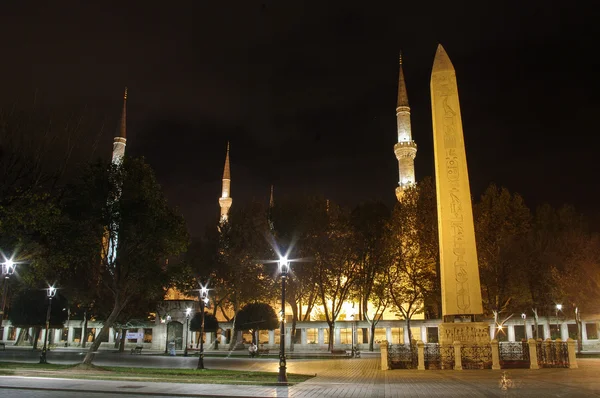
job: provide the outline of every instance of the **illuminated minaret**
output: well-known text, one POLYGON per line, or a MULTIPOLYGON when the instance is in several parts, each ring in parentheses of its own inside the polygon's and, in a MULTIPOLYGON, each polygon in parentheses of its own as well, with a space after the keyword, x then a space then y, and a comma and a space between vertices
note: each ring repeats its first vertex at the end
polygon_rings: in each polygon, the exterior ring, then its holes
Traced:
MULTIPOLYGON (((126 112, 127 90, 125 86, 122 115, 119 132, 119 134, 114 137, 112 159, 113 164, 118 165, 122 162, 125 154, 126 142, 126 112)), ((107 259, 110 265, 114 266, 116 260, 118 243, 118 230, 119 226, 113 222, 113 223, 110 227, 113 232, 111 235, 106 229, 104 240, 107 245, 107 259)), ((119 200, 120 196, 120 186, 115 198, 109 198, 109 205, 119 200)))
POLYGON ((222 183, 222 195, 219 199, 219 204, 221 208, 220 222, 222 223, 227 222, 229 210, 232 204, 232 199, 230 195, 231 194, 230 189, 231 178, 230 175, 229 146, 229 141, 227 147, 226 157, 223 176, 222 183))
POLYGON ((398 142, 394 147, 394 152, 398 160, 399 172, 399 185, 395 190, 398 200, 400 200, 405 189, 415 183, 414 159, 416 158, 417 147, 416 143, 412 140, 410 115, 410 111, 402 64, 402 56, 400 53, 399 66, 398 100, 396 111, 397 120, 398 142))
POLYGON ((127 94, 127 88, 126 86, 124 93, 123 107, 121 120, 120 127, 119 135, 114 137, 112 159, 112 163, 120 163, 125 155, 126 139, 126 116, 127 94))
POLYGON ((274 193, 273 189, 275 188, 271 184, 270 191, 269 207, 268 212, 268 222, 271 233, 275 232, 274 231, 274 224, 272 218, 272 211, 274 207, 274 193))

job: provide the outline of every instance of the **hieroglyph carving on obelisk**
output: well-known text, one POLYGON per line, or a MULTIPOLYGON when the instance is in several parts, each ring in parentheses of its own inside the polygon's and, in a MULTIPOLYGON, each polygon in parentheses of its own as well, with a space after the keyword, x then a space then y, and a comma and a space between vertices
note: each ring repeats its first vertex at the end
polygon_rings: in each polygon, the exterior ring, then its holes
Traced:
POLYGON ((471 200, 463 133, 455 71, 451 62, 443 47, 439 45, 435 56, 430 85, 431 91, 437 200, 442 302, 442 315, 473 315, 482 313, 482 303, 471 200))

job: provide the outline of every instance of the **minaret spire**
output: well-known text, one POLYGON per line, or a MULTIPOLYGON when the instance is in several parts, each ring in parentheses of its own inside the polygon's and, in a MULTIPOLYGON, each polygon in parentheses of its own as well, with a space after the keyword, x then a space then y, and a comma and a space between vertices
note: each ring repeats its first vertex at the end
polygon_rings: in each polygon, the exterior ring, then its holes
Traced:
POLYGON ((398 94, 397 107, 409 107, 409 105, 406 87, 402 64, 403 65, 402 53, 400 51, 399 60, 399 75, 398 90, 398 94))
POLYGON ((402 53, 400 53, 399 62, 398 98, 396 110, 398 142, 394 147, 394 152, 397 158, 399 166, 399 181, 396 190, 397 199, 400 200, 405 189, 415 183, 414 160, 416 156, 417 149, 417 145, 412 139, 410 115, 410 109, 403 70, 403 64, 402 53))
POLYGON ((230 185, 231 181, 230 172, 229 147, 229 142, 228 142, 224 169, 222 183, 222 195, 219 199, 219 204, 221 209, 220 222, 222 223, 227 222, 229 210, 232 204, 232 199, 230 196, 230 185))
POLYGON ((125 87, 123 103, 123 107, 120 125, 119 133, 114 139, 113 144, 112 163, 120 163, 125 155, 126 139, 126 118, 127 96, 127 87, 125 87))

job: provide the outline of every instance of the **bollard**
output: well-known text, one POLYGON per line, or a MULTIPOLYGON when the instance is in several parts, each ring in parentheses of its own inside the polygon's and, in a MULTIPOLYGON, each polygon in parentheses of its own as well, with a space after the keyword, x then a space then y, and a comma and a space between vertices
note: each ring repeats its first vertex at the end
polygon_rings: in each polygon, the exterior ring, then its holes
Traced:
POLYGON ((537 356, 537 343, 535 339, 528 339, 529 352, 530 360, 530 369, 539 369, 538 361, 537 356))
POLYGON ((568 354, 569 364, 569 368, 572 369, 576 369, 578 368, 576 356, 576 342, 572 338, 568 338, 567 341, 568 354))
POLYGON ((461 341, 454 341, 453 344, 454 348, 455 360, 455 365, 454 370, 462 370, 461 346, 461 341))
POLYGON ((381 365, 381 370, 389 370, 388 357, 388 342, 387 340, 383 340, 380 344, 381 365))
POLYGON ((423 341, 419 340, 416 344, 417 345, 418 355, 418 370, 425 370, 424 350, 424 345, 423 341))
POLYGON ((494 339, 491 341, 492 359, 492 368, 493 370, 497 370, 501 369, 499 359, 499 344, 498 340, 494 339))

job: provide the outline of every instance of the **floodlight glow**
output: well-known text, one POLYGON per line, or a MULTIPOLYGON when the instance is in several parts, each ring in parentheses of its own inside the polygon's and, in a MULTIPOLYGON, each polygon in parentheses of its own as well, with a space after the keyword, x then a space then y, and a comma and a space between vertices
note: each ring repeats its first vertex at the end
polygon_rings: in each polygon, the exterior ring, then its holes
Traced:
POLYGON ((56 290, 58 290, 53 286, 49 286, 47 289, 47 295, 49 298, 53 298, 56 294, 56 290))
POLYGON ((7 258, 3 256, 5 261, 0 264, 2 264, 2 268, 1 270, 3 275, 7 278, 15 272, 16 267, 17 263, 13 261, 12 256, 11 258, 7 258))
POLYGON ((556 304, 556 308, 558 311, 562 310, 562 304, 556 304))
POLYGON ((185 312, 186 314, 186 316, 190 316, 191 312, 191 308, 187 307, 185 312))
POLYGON ((279 258, 279 266, 280 272, 284 275, 286 275, 289 270, 289 261, 286 255, 279 258))

